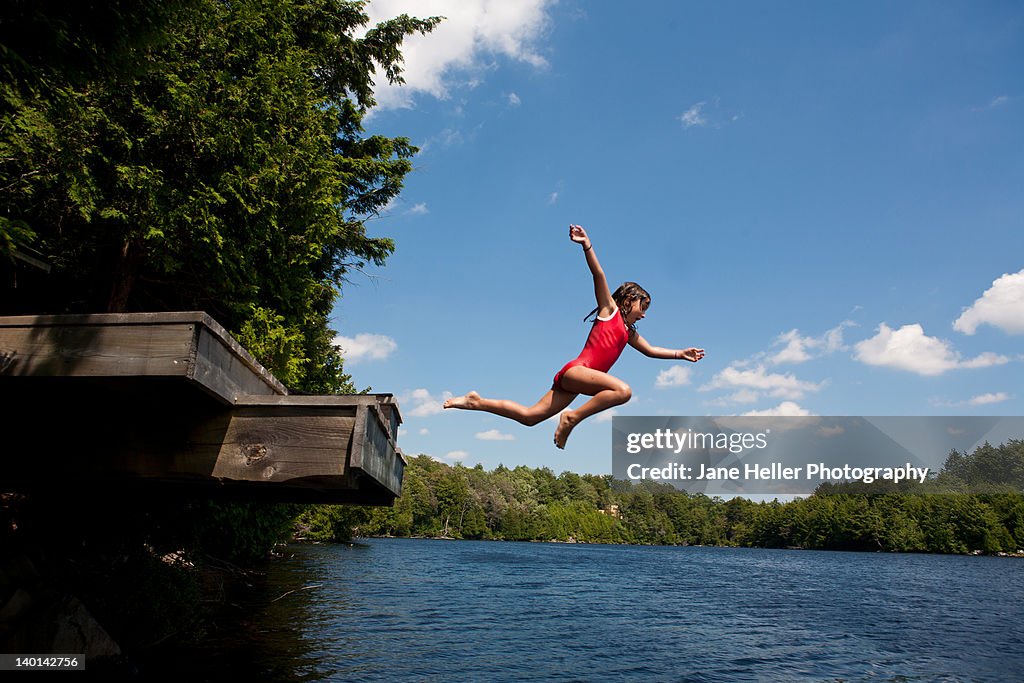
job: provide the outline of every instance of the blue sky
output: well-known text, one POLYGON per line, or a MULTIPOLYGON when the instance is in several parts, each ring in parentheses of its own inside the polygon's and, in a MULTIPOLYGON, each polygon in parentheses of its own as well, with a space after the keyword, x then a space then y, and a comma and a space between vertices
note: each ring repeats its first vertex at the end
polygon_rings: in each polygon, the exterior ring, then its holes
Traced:
POLYGON ((706 348, 707 357, 697 364, 651 360, 627 348, 612 372, 632 385, 634 398, 617 415, 809 414, 814 415, 1021 415, 1024 403, 1024 6, 1016 2, 778 3, 377 0, 368 7, 374 20, 403 13, 449 17, 432 35, 406 43, 407 87, 378 89, 379 106, 365 123, 369 133, 407 136, 421 149, 401 197, 368 225, 371 234, 394 237, 398 249, 385 267, 352 274, 332 317, 356 385, 398 395, 405 421, 399 440, 404 451, 491 469, 500 463, 595 473, 611 471, 611 421, 593 417, 575 429, 564 452, 552 447, 553 421, 531 428, 487 414, 439 409, 444 397, 469 391, 531 404, 549 388, 553 374, 580 351, 589 327, 581 320, 593 306, 592 283, 579 248, 566 237, 570 222, 586 226, 612 285, 635 279, 654 299, 640 332, 656 346, 706 348))

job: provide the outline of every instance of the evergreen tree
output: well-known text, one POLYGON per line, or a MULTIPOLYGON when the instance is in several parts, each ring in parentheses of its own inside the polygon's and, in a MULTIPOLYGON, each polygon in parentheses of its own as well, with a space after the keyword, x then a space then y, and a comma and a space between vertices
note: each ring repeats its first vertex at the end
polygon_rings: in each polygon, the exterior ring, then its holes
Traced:
POLYGON ((322 0, 130 2, 45 2, 13 0, 0 8, 0 249, 8 254, 16 243, 33 247, 52 264, 52 273, 44 285, 4 299, 7 312, 206 310, 234 333, 287 384, 310 392, 352 391, 327 321, 346 275, 368 263, 382 264, 395 246, 390 239, 368 235, 365 222, 398 194, 415 150, 406 138, 365 135, 361 120, 371 106, 375 69, 392 82, 401 81, 401 42, 406 35, 431 30, 439 20, 399 17, 361 32, 368 21, 361 2, 322 0))

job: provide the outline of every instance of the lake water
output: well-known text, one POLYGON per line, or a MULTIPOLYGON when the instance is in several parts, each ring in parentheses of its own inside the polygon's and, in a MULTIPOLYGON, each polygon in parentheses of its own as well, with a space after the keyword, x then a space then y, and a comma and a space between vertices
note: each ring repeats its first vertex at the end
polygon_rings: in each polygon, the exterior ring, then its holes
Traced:
POLYGON ((221 653, 221 662, 204 670, 209 679, 228 669, 251 680, 318 681, 766 681, 789 680, 864 681, 979 681, 1024 680, 1024 560, 1010 558, 883 554, 691 547, 650 547, 389 539, 370 539, 352 546, 290 546, 287 559, 275 561, 248 610, 247 625, 221 653))

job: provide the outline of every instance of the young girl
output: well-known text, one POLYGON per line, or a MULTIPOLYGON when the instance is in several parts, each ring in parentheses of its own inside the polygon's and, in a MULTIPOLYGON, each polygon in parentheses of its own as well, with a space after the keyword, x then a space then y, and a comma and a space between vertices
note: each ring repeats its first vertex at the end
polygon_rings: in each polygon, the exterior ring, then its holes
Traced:
POLYGON ((554 444, 563 449, 571 430, 582 420, 601 411, 626 403, 631 397, 631 389, 627 384, 608 373, 627 343, 645 355, 653 358, 686 360, 694 363, 704 357, 704 349, 691 348, 676 350, 652 346, 635 330, 635 323, 645 317, 651 297, 636 283, 626 282, 613 293, 609 289, 607 282, 587 233, 580 225, 570 225, 569 234, 571 240, 581 245, 593 278, 597 307, 590 315, 597 315, 583 350, 577 358, 569 362, 555 375, 552 387, 534 406, 527 407, 509 400, 485 399, 475 392, 447 400, 443 407, 484 411, 515 420, 527 426, 533 426, 563 410, 580 394, 593 397, 577 409, 562 412, 554 436, 554 444))

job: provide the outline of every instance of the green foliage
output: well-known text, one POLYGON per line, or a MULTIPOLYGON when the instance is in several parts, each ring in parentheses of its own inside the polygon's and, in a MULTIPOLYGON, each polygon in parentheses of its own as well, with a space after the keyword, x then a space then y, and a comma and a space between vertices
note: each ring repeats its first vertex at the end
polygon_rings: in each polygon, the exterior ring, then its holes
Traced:
POLYGON ((946 461, 939 477, 939 483, 947 489, 957 488, 967 491, 1024 491, 1024 441, 1012 439, 999 447, 994 447, 987 442, 978 448, 969 456, 965 453, 952 451, 946 461))
POLYGON ((310 360, 304 356, 305 348, 303 331, 295 326, 285 327, 285 318, 266 308, 252 306, 252 314, 243 324, 236 336, 237 341, 247 350, 278 379, 286 385, 296 385, 303 377, 303 366, 310 360))
MULTIPOLYGON (((0 4, 0 269, 11 268, 11 250, 28 246, 51 266, 49 274, 36 274, 32 286, 0 291, 0 313, 207 310, 291 388, 312 393, 354 393, 328 318, 347 276, 370 263, 380 266, 395 248, 391 239, 368 234, 365 223, 399 193, 416 150, 406 138, 366 135, 361 123, 370 106, 375 68, 393 83, 401 80, 401 43, 406 36, 431 30, 439 20, 401 16, 358 35, 368 22, 363 3, 337 0, 6 0, 0 4)), ((124 626, 126 642, 154 641, 177 631, 192 631, 198 588, 182 566, 214 558, 231 563, 254 563, 290 531, 299 507, 180 500, 111 501, 109 506, 51 500, 52 509, 27 515, 20 535, 39 539, 67 537, 55 562, 111 623, 124 626), (181 551, 186 564, 171 567, 162 557, 181 551)), ((336 537, 369 513, 352 509, 316 520, 317 533, 336 537)))
POLYGON ((398 17, 354 38, 367 21, 362 2, 279 0, 77 3, 35 3, 14 0, 0 8, 0 243, 6 251, 16 239, 46 254, 54 269, 47 289, 31 292, 31 300, 9 303, 39 312, 161 310, 206 310, 234 333, 241 334, 289 385, 306 391, 335 392, 350 388, 327 319, 346 275, 368 263, 382 264, 395 247, 390 238, 369 236, 364 223, 399 193, 416 149, 402 137, 365 136, 361 121, 372 102, 373 69, 380 68, 391 82, 400 80, 402 38, 431 30, 438 20, 398 17))
POLYGON ((301 507, 289 504, 240 503, 225 503, 207 500, 191 502, 183 512, 182 525, 186 530, 181 542, 183 548, 198 559, 205 554, 215 554, 217 558, 240 564, 251 564, 265 557, 275 543, 288 540, 293 522, 301 507))
POLYGON ((305 507, 293 522, 294 535, 301 540, 320 542, 350 541, 353 526, 366 522, 370 518, 372 508, 368 508, 340 505, 313 505, 305 507))
POLYGON ((37 235, 22 221, 14 221, 4 216, 0 216, 0 257, 7 258, 11 258, 12 253, 18 243, 24 244, 33 241, 37 235))

